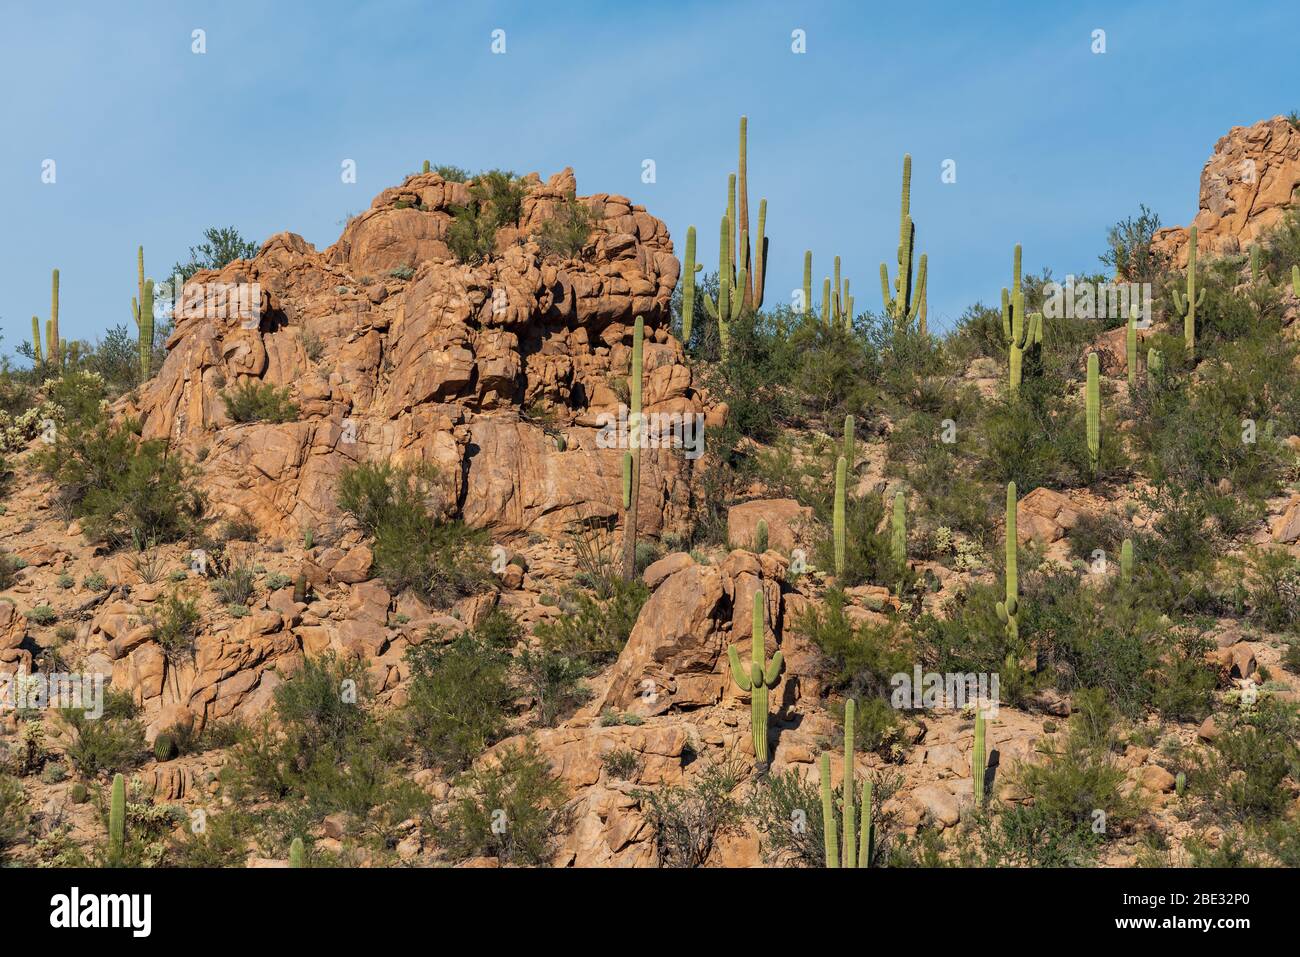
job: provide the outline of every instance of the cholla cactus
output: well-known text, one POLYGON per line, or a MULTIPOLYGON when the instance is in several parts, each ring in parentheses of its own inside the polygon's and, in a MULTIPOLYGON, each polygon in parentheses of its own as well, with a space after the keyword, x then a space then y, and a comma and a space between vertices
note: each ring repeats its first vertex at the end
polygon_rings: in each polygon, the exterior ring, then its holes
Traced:
POLYGON ((869 867, 872 850, 872 785, 869 779, 863 784, 861 826, 857 825, 855 804, 856 788, 854 764, 855 701, 850 698, 845 704, 844 761, 841 810, 842 814, 843 852, 841 857, 840 842, 836 834, 829 755, 823 752, 819 766, 825 854, 827 868, 840 868, 842 858, 844 867, 869 867))
POLYGON ((1197 226, 1191 226, 1189 232, 1188 257, 1188 267, 1185 297, 1175 288, 1171 290, 1176 312, 1184 317, 1184 333, 1185 347, 1189 357, 1195 354, 1195 346, 1196 324, 1195 319, 1196 309, 1204 303, 1205 289, 1198 286, 1196 279, 1197 253, 1197 226))
POLYGON ((738 686, 751 694, 751 726, 756 765, 760 771, 766 770, 768 763, 767 725, 768 721, 768 691, 778 683, 783 661, 783 654, 779 649, 765 665, 766 657, 764 635, 764 593, 760 586, 753 595, 751 662, 748 670, 742 668, 735 645, 728 646, 728 658, 733 679, 738 686))

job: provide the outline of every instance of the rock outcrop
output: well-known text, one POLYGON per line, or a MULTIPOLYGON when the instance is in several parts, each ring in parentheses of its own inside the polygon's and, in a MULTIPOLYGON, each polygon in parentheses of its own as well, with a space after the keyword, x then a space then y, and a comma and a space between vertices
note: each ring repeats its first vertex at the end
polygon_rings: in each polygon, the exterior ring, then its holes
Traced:
MULTIPOLYGON (((1282 221, 1288 208, 1300 198, 1296 194, 1300 184, 1300 130, 1286 118, 1279 116, 1244 127, 1234 127, 1218 141, 1201 174, 1198 211, 1192 221, 1198 231, 1199 255, 1219 256, 1242 253, 1282 221)), ((1186 268, 1188 229, 1180 226, 1157 231, 1154 246, 1168 254, 1177 268, 1186 268)))
MULTIPOLYGON (((568 170, 545 182, 528 176, 519 221, 496 232, 498 255, 477 266, 454 262, 446 243, 453 207, 469 200, 468 186, 421 173, 380 194, 367 211, 349 222, 338 242, 322 253, 291 232, 269 238, 255 257, 192 277, 160 370, 139 401, 145 437, 165 437, 188 455, 203 459, 202 485, 218 509, 254 521, 267 535, 297 535, 303 527, 326 528, 337 522, 335 483, 346 466, 366 459, 431 463, 441 474, 448 511, 463 507, 467 522, 505 534, 559 529, 573 519, 618 516, 621 450, 597 447, 598 415, 616 412, 630 361, 632 321, 642 315, 647 325, 645 411, 705 411, 680 346, 668 333, 669 303, 680 269, 664 224, 623 197, 601 194, 579 200, 591 210, 594 228, 580 258, 545 257, 531 235, 576 186, 568 170), (232 423, 221 392, 248 380, 288 389, 300 412, 295 422, 232 423), (258 284, 260 316, 250 321, 226 305, 238 284, 258 284)), ((681 520, 687 498, 682 455, 648 450, 642 474, 644 533, 655 534, 681 520)))

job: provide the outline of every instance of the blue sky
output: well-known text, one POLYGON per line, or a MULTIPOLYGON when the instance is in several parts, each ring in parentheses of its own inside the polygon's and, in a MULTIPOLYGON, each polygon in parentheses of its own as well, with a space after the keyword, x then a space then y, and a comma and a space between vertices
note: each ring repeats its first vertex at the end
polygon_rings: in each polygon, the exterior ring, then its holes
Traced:
POLYGON ((839 254, 860 308, 879 309, 879 263, 895 256, 901 156, 914 155, 913 209, 920 249, 929 254, 931 323, 944 327, 976 300, 994 301, 1008 280, 1012 245, 1023 242, 1027 270, 1050 266, 1057 273, 1096 269, 1107 226, 1148 203, 1167 225, 1186 223, 1195 212, 1199 173, 1216 140, 1231 127, 1300 108, 1296 11, 1278 3, 958 3, 536 3, 325 2, 9 3, 0 12, 0 325, 5 353, 29 336, 31 315, 48 316, 50 268, 61 268, 61 326, 65 337, 94 338, 107 326, 124 322, 135 287, 135 248, 144 244, 148 272, 160 279, 210 225, 234 225, 255 241, 289 229, 323 249, 338 237, 342 221, 427 158, 437 163, 551 173, 573 165, 580 193, 625 193, 667 222, 681 254, 688 223, 699 227, 701 260, 712 269, 728 171, 735 168, 737 117, 749 115, 751 204, 769 198, 769 302, 786 300, 801 281, 803 250, 814 250, 815 287, 839 254), (491 54, 491 31, 506 30, 506 55, 491 54), (807 53, 791 53, 791 30, 806 30, 807 53), (358 183, 339 180, 344 159, 357 161, 358 183), (1106 54, 1090 52, 1092 30, 1106 30, 1106 54), (957 162, 957 183, 939 182, 944 159, 957 162), (206 30, 207 53, 190 52, 194 29, 206 30), (57 183, 40 182, 45 159, 57 161, 57 183), (657 183, 640 181, 646 158, 656 161, 657 183))

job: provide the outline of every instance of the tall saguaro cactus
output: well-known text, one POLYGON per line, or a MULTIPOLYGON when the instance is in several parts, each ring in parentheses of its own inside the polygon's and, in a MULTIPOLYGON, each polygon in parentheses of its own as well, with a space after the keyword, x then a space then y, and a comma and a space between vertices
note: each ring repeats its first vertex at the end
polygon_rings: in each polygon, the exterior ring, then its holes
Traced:
MULTIPOLYGON (((734 275, 731 266, 734 257, 729 216, 723 215, 720 226, 719 289, 716 305, 707 294, 703 294, 703 302, 710 316, 718 323, 720 350, 723 359, 727 356, 729 349, 729 323, 738 319, 742 312, 742 290, 746 283, 746 272, 743 266, 734 275)), ((747 236, 742 235, 742 241, 747 244, 747 236)))
POLYGON ((1198 286, 1196 279, 1197 253, 1197 227, 1193 225, 1189 231, 1188 254, 1188 264, 1185 297, 1175 288, 1171 290, 1176 312, 1184 318, 1184 333, 1185 347, 1189 357, 1193 356, 1195 351, 1196 321, 1196 309, 1204 303, 1205 289, 1198 286))
POLYGON ((831 868, 846 867, 869 867, 872 848, 872 786, 869 780, 864 783, 860 827, 857 821, 854 755, 855 701, 850 698, 845 704, 844 759, 841 808, 843 853, 841 858, 840 843, 836 837, 829 754, 822 753, 819 768, 826 867, 831 868))
POLYGON ((32 343, 34 364, 38 366, 43 363, 44 359, 42 348, 41 330, 39 320, 37 316, 32 316, 32 343))
POLYGON ((837 459, 833 513, 833 542, 835 573, 838 579, 844 574, 846 543, 846 504, 847 460, 843 455, 837 459))
POLYGON ((693 225, 688 227, 683 277, 682 320, 682 345, 688 347, 692 333, 696 286, 695 273, 702 269, 702 264, 696 262, 696 230, 693 225))
POLYGON ((802 287, 804 300, 802 311, 804 315, 811 315, 812 311, 811 297, 812 291, 812 250, 806 250, 804 256, 803 283, 802 287))
POLYGON ((623 547, 624 580, 631 581, 636 575, 636 547, 640 474, 641 419, 642 415, 643 349, 644 325, 642 316, 637 316, 635 321, 629 389, 630 405, 628 424, 628 448, 624 458, 624 501, 626 512, 626 520, 623 547))
POLYGON ((777 685, 783 662, 783 652, 776 651, 770 661, 766 660, 764 633, 764 593, 760 586, 753 595, 751 662, 748 670, 743 668, 734 644, 728 647, 728 657, 733 679, 742 690, 751 693, 751 725, 756 765, 760 771, 766 770, 768 763, 768 691, 777 685))
MULTIPOLYGON (((289 864, 290 868, 306 868, 304 844, 301 837, 295 837, 291 843, 289 853, 289 864)), ((425 162, 427 172, 428 161, 425 162)))
POLYGON ((891 522, 891 558, 896 572, 901 576, 907 565, 907 538, 905 504, 905 495, 900 491, 895 493, 891 522))
POLYGON ((977 704, 975 716, 974 739, 972 758, 973 792, 976 808, 982 807, 984 803, 986 768, 986 735, 985 720, 982 711, 977 704))
POLYGON ((854 442, 855 434, 855 418, 851 413, 845 416, 843 435, 843 450, 842 454, 846 461, 847 467, 851 468, 855 459, 855 446, 854 442))
POLYGON ((1120 560, 1121 580, 1124 585, 1128 585, 1132 583, 1133 577, 1133 566, 1134 562, 1133 551, 1133 544, 1131 539, 1125 538, 1121 545, 1121 555, 1120 560))
POLYGON ((125 782, 122 773, 116 773, 113 779, 111 790, 108 836, 108 864, 113 867, 120 867, 123 863, 125 844, 125 782))
POLYGON ((1300 298, 1300 265, 1292 265, 1292 286, 1294 295, 1298 298, 1300 298))
POLYGON ((1009 389, 1013 395, 1017 394, 1023 378, 1024 358, 1027 352, 1042 344, 1042 315, 1038 313, 1025 317, 1022 284, 1022 247, 1016 243, 1013 254, 1013 278, 1011 287, 1001 289, 1001 310, 1004 341, 1008 344, 1009 389))
POLYGON ((733 257, 733 267, 743 268, 748 278, 738 283, 742 290, 742 302, 744 309, 753 311, 762 307, 764 282, 766 199, 760 200, 758 223, 752 258, 749 246, 749 219, 747 173, 747 117, 741 115, 739 128, 738 175, 738 221, 732 220, 742 236, 739 254, 742 258, 738 264, 733 257))
POLYGON ((132 314, 138 330, 138 347, 141 381, 147 380, 151 373, 154 338, 154 283, 152 279, 146 279, 144 272, 144 259, 143 246, 138 248, 138 295, 132 301, 132 314))
POLYGON ((1138 348, 1137 319, 1138 309, 1135 305, 1130 312, 1126 332, 1126 355, 1127 379, 1130 389, 1136 386, 1138 361, 1138 348))
POLYGON ((894 321, 896 327, 903 327, 916 319, 926 281, 926 257, 921 257, 919 269, 914 277, 913 260, 915 241, 915 227, 910 214, 911 158, 908 153, 904 157, 900 212, 900 235, 898 253, 898 270, 896 278, 891 285, 887 264, 882 263, 880 268, 881 282, 885 311, 894 321))
POLYGON ((1093 352, 1088 355, 1087 366, 1086 407, 1086 437, 1091 471, 1095 479, 1100 472, 1100 408, 1099 363, 1097 352, 1093 352))
POLYGON ((1018 614, 1019 608, 1018 583, 1017 491, 1015 482, 1009 482, 1006 491, 1005 600, 996 604, 996 612, 1000 620, 1006 627, 1008 637, 1013 641, 1018 640, 1018 614))
POLYGON ((48 333, 47 354, 56 367, 62 367, 63 352, 59 331, 59 270, 55 268, 52 272, 52 292, 51 315, 47 329, 48 333))

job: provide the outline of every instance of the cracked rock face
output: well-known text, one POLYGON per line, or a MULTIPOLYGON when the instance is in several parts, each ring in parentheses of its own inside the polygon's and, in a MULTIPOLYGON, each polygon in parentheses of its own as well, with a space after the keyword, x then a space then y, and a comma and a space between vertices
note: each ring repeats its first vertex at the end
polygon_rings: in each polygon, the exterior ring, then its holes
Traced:
MULTIPOLYGON (((255 521, 266 535, 295 536, 304 528, 328 528, 340 518, 334 499, 337 479, 349 464, 365 461, 428 462, 438 468, 448 510, 500 535, 559 530, 577 518, 619 518, 622 449, 599 447, 597 426, 602 413, 616 414, 629 370, 634 319, 643 316, 646 328, 644 408, 648 412, 704 413, 704 397, 695 387, 679 343, 669 335, 670 301, 680 269, 664 224, 623 197, 601 194, 577 199, 592 211, 593 230, 578 258, 545 257, 532 237, 577 185, 568 169, 545 182, 527 176, 519 221, 497 230, 497 255, 478 266, 455 262, 445 242, 455 206, 469 200, 468 184, 444 182, 436 173, 415 175, 378 195, 368 210, 351 220, 336 243, 321 253, 295 233, 279 233, 266 242, 255 257, 192 277, 162 367, 138 400, 145 438, 165 438, 202 465, 200 483, 216 512, 255 521), (221 393, 248 380, 286 389, 299 411, 293 422, 234 423, 221 393), (258 285, 259 319, 242 318, 222 306, 233 283, 258 285)), ((682 522, 688 500, 685 462, 680 452, 650 450, 643 455, 642 534, 658 534, 682 522)))
MULTIPOLYGON (((1218 140, 1201 174, 1198 211, 1192 222, 1198 229, 1198 256, 1219 256, 1243 253, 1282 221, 1300 186, 1300 131, 1281 115, 1246 127, 1235 127, 1218 140)), ((1188 256, 1187 249, 1188 230, 1184 227, 1173 227, 1157 231, 1154 245, 1170 254, 1178 268, 1185 268, 1188 256)))

